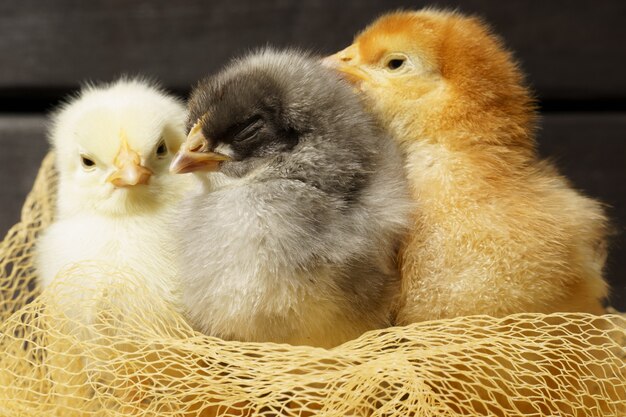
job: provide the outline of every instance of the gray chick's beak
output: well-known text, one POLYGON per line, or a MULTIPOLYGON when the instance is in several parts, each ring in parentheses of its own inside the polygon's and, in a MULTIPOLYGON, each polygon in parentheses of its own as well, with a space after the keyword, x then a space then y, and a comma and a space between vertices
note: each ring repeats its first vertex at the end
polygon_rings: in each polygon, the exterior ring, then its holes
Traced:
POLYGON ((169 167, 170 173, 179 174, 200 171, 209 172, 218 170, 222 162, 232 160, 229 156, 209 151, 209 143, 202 133, 201 123, 197 122, 193 127, 178 153, 176 154, 169 167))

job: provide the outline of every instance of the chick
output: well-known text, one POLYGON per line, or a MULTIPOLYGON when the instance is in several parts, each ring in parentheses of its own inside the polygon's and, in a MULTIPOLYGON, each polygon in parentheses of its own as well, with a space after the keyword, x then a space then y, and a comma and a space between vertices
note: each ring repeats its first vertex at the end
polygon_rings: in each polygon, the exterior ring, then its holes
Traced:
POLYGON ((196 172, 203 185, 186 199, 181 210, 180 240, 183 251, 181 270, 184 303, 193 326, 206 334, 243 341, 263 341, 331 347, 353 338, 370 329, 380 328, 390 324, 390 304, 400 279, 394 262, 399 240, 406 228, 410 202, 399 153, 393 141, 385 138, 348 84, 310 57, 291 51, 284 52, 265 50, 236 61, 216 75, 200 82, 189 99, 189 136, 171 166, 172 173, 196 172), (217 171, 224 177, 208 194, 205 188, 217 171))
POLYGON ((356 37, 352 45, 324 60, 325 64, 339 70, 363 93, 371 110, 397 141, 406 157, 405 163, 413 199, 419 202, 419 212, 414 212, 413 229, 401 252, 402 295, 399 303, 398 324, 476 314, 499 316, 521 312, 576 311, 602 313, 601 301, 608 293, 602 274, 605 257, 606 218, 601 204, 576 192, 550 163, 539 159, 535 148, 534 129, 536 114, 532 99, 515 62, 499 41, 480 20, 453 12, 427 9, 415 12, 396 12, 382 16, 356 37))
MULTIPOLYGON (((36 263, 40 285, 46 288, 61 269, 70 264, 83 261, 103 261, 115 267, 137 273, 146 280, 146 286, 172 303, 179 303, 179 293, 176 250, 168 224, 175 213, 175 206, 190 183, 186 178, 170 175, 168 169, 171 160, 185 138, 186 109, 184 105, 152 84, 139 80, 122 79, 109 85, 87 86, 78 96, 67 103, 53 116, 50 140, 56 156, 56 167, 59 176, 56 219, 41 237, 37 246, 36 263)), ((91 288, 99 284, 87 276, 83 285, 91 288)), ((86 321, 92 320, 88 312, 83 312, 86 321)))

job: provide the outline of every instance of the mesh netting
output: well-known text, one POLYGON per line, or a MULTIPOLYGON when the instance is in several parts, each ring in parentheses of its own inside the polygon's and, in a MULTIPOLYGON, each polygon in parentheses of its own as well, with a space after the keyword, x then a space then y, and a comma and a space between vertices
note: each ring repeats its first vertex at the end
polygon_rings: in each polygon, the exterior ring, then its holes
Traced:
POLYGON ((48 155, 22 213, 22 222, 13 227, 0 247, 1 280, 0 373, 0 416, 206 416, 461 416, 626 416, 626 320, 618 314, 595 316, 584 314, 523 314, 504 318, 472 317, 422 323, 367 333, 358 339, 331 350, 270 344, 227 342, 195 333, 171 307, 149 292, 131 272, 114 270, 104 264, 90 263, 68 267, 57 281, 41 295, 36 287, 32 262, 32 249, 38 233, 52 220, 55 180, 52 157, 48 155), (96 278, 105 275, 109 283, 104 287, 80 287, 86 276, 96 278), (90 323, 80 319, 89 308, 90 323))

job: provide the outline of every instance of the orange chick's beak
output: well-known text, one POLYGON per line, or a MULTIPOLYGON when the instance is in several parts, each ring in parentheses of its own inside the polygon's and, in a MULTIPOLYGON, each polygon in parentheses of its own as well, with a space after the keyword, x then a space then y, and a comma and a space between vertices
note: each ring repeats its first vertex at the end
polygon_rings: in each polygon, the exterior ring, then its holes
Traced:
POLYGON ((208 151, 209 147, 209 142, 203 135, 200 120, 192 128, 184 144, 174 158, 169 168, 171 173, 178 174, 187 173, 197 171, 216 171, 219 169, 221 162, 232 160, 229 156, 218 153, 208 151))
POLYGON ((152 171, 141 164, 141 159, 139 154, 129 147, 125 136, 122 136, 122 143, 119 151, 114 160, 114 165, 118 168, 106 179, 116 187, 127 187, 142 184, 148 184, 149 180, 153 173, 152 171))
POLYGON ((334 54, 324 58, 322 61, 322 65, 335 70, 341 73, 347 81, 354 84, 358 84, 369 79, 368 74, 359 67, 360 63, 358 49, 357 45, 354 44, 334 54))

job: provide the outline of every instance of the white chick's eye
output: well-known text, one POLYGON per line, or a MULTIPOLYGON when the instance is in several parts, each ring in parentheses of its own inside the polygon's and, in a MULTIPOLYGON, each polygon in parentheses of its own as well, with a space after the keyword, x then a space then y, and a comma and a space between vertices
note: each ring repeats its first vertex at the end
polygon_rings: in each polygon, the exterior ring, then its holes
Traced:
POLYGON ((384 62, 384 66, 387 71, 394 72, 398 72, 406 68, 409 60, 407 56, 403 54, 393 54, 386 57, 384 62))
POLYGON ((96 164, 94 160, 85 155, 81 154, 80 156, 81 160, 81 164, 84 169, 88 171, 92 170, 95 168, 96 164))
POLYGON ((166 144, 164 140, 161 140, 158 145, 155 152, 156 156, 161 158, 162 157, 166 156, 168 152, 168 149, 166 144))

